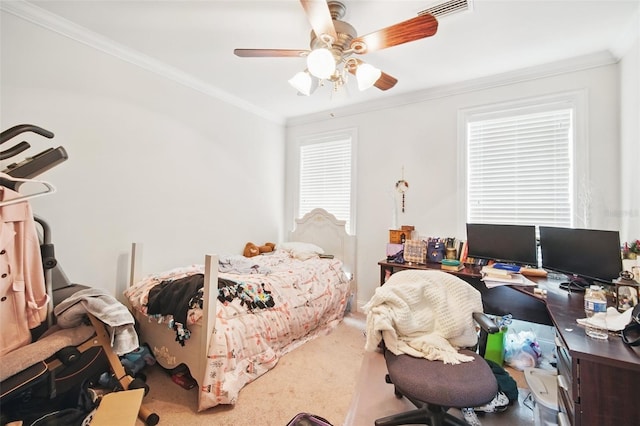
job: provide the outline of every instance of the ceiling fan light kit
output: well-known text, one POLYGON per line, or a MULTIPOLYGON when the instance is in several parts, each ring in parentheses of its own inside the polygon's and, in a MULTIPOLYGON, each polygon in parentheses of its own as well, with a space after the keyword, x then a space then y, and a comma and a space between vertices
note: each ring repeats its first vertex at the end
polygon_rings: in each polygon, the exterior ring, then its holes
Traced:
POLYGON ((333 55, 329 49, 325 48, 317 48, 310 52, 307 58, 307 66, 310 73, 314 76, 321 79, 329 79, 335 73, 336 63, 333 55))
POLYGON ((345 15, 346 9, 344 4, 338 1, 312 0, 300 0, 312 28, 310 44, 310 50, 274 49, 235 49, 234 53, 240 57, 301 57, 306 56, 307 70, 298 73, 287 81, 301 94, 310 96, 315 79, 319 80, 317 85, 322 85, 325 81, 333 83, 335 93, 345 84, 349 73, 355 75, 360 91, 374 86, 381 90, 387 90, 395 86, 398 80, 375 67, 351 56, 353 54, 360 55, 435 35, 439 23, 433 15, 426 13, 399 23, 360 37, 350 24, 340 20, 345 15))
POLYGON ((365 90, 373 86, 376 82, 380 78, 382 73, 381 70, 367 63, 364 63, 357 67, 356 74, 358 85, 359 90, 365 90))
POLYGON ((300 93, 308 97, 311 93, 312 81, 311 75, 305 71, 301 71, 296 73, 292 78, 288 80, 289 84, 294 88, 300 93))

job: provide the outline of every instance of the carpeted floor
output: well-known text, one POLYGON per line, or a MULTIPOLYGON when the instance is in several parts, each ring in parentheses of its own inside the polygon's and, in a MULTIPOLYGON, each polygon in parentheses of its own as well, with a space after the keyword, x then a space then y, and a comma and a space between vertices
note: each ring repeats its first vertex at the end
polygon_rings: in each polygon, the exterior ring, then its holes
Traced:
MULTIPOLYGON (((344 426, 372 426, 376 419, 390 415, 412 410, 416 408, 411 402, 404 398, 400 399, 395 397, 393 386, 385 382, 386 366, 382 353, 373 352, 364 354, 363 361, 353 401, 345 422, 340 424, 344 426)), ((519 392, 519 400, 512 405, 505 411, 500 413, 480 414, 479 419, 483 426, 523 426, 534 425, 534 417, 530 402, 526 401, 529 392, 526 388, 526 382, 521 372, 507 368, 508 373, 518 382, 519 392)), ((449 411, 457 417, 462 418, 460 411, 455 409, 449 411)))
MULTIPOLYGON (((160 425, 190 425, 241 426, 245 425, 284 426, 298 413, 307 412, 319 415, 327 419, 335 426, 371 426, 376 418, 415 408, 408 400, 395 398, 392 386, 384 382, 386 367, 381 353, 364 353, 365 316, 361 314, 350 314, 331 334, 315 339, 283 357, 275 368, 241 390, 238 403, 234 406, 218 406, 197 414, 197 389, 186 390, 175 384, 164 370, 156 366, 146 369, 150 391, 143 401, 145 407, 160 416, 160 425)), ((532 406, 526 400, 529 392, 521 372, 506 368, 519 385, 520 400, 503 413, 481 415, 480 420, 484 426, 534 425, 532 406)), ((137 425, 142 426, 143 422, 138 420, 137 425)), ((451 410, 460 417, 459 411, 451 410)))
MULTIPOLYGON (((186 390, 174 383, 168 374, 156 366, 145 369, 150 390, 143 402, 145 407, 160 416, 160 425, 190 425, 240 426, 245 425, 285 426, 297 413, 308 412, 320 415, 336 426, 343 424, 351 403, 364 353, 364 315, 348 315, 333 332, 307 343, 281 358, 276 367, 241 390, 236 406, 218 406, 197 414, 197 389, 186 390)), ((139 419, 137 425, 144 425, 139 419)))

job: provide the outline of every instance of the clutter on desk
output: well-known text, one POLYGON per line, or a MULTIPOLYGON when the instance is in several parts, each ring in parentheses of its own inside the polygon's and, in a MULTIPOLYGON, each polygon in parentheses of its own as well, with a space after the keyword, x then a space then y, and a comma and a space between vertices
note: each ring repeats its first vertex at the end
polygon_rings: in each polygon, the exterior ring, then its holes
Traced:
POLYGON ((409 240, 405 241, 403 251, 404 249, 404 258, 405 262, 419 264, 425 264, 427 257, 427 246, 423 240, 415 239, 417 240, 409 240))
POLYGON ((619 332, 623 330, 626 325, 630 323, 632 316, 632 310, 630 309, 621 313, 614 307, 608 307, 606 312, 600 312, 595 314, 589 318, 576 318, 577 323, 585 326, 589 324, 592 324, 602 328, 605 328, 612 332, 619 332))
POLYGON ((484 282, 487 288, 492 288, 505 285, 532 286, 534 287, 538 285, 525 276, 519 273, 514 273, 510 271, 494 268, 490 266, 485 266, 480 270, 483 276, 481 280, 484 282))
POLYGON ((481 272, 484 275, 488 277, 511 278, 517 276, 518 272, 499 268, 492 266, 487 265, 482 267, 481 272))
POLYGON ((632 273, 628 271, 622 271, 618 279, 614 280, 616 304, 618 312, 623 312, 632 308, 638 305, 640 292, 640 283, 636 282, 632 273))
POLYGON ((387 262, 392 263, 404 264, 405 263, 404 256, 404 251, 405 250, 401 249, 400 250, 391 255, 387 254, 387 262))
POLYGON ((441 263, 441 269, 447 271, 451 271, 456 272, 461 270, 464 269, 464 266, 459 260, 455 259, 443 259, 441 263))
POLYGON ((415 227, 411 225, 404 225, 398 230, 393 229, 389 230, 389 243, 398 244, 404 244, 405 241, 416 238, 418 236, 414 236, 415 227))
POLYGON ((538 268, 521 267, 519 272, 520 274, 528 276, 543 277, 547 277, 548 274, 546 270, 538 268))
POLYGON ((441 263, 443 259, 460 261, 460 256, 464 246, 463 242, 453 237, 420 237, 417 233, 414 226, 404 225, 398 230, 390 229, 389 241, 386 246, 386 254, 388 262, 397 263, 412 263, 416 264, 437 263, 441 263))
POLYGON ((640 254, 640 239, 636 239, 635 241, 627 242, 624 243, 621 252, 623 259, 629 259, 633 260, 637 259, 640 254))
POLYGON ((546 289, 536 288, 534 290, 534 294, 539 295, 545 297, 547 295, 547 291, 546 289))

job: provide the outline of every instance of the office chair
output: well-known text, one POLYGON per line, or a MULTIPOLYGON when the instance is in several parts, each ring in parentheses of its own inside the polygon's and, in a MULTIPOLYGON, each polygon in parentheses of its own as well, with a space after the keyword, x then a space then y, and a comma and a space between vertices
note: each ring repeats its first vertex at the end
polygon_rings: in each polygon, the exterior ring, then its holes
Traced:
POLYGON ((476 323, 488 333, 496 333, 498 329, 491 319, 482 313, 482 305, 479 292, 469 284, 454 276, 440 271, 401 271, 391 276, 385 285, 376 289, 376 293, 365 309, 368 313, 368 349, 379 340, 370 333, 378 335, 388 370, 386 381, 393 384, 397 398, 405 397, 418 408, 375 420, 375 426, 389 426, 413 424, 446 425, 469 425, 446 411, 450 408, 468 408, 481 406, 491 401, 499 391, 495 376, 487 362, 477 352, 477 340, 476 323), (413 352, 413 347, 419 347, 421 342, 439 342, 438 355, 428 355, 432 360, 424 358, 413 352), (399 351, 412 336, 421 336, 420 341, 403 351, 399 351), (451 362, 451 358, 456 356, 469 357, 462 362, 451 362), (441 359, 448 359, 447 364, 441 359))

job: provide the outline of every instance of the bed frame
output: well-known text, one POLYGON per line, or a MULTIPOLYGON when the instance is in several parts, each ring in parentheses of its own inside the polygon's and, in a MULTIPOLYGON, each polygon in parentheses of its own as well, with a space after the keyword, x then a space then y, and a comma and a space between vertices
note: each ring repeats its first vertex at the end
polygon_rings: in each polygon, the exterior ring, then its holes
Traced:
MULTIPOLYGON (((218 255, 206 254, 205 263, 202 327, 190 327, 191 336, 186 346, 180 346, 175 340, 175 332, 166 326, 160 327, 136 310, 132 309, 134 315, 139 322, 141 342, 149 345, 159 364, 165 369, 173 369, 182 364, 187 365, 193 378, 200 384, 205 372, 208 349, 216 318, 217 292, 208 289, 217 289, 218 275, 218 255)), ((302 218, 297 220, 295 229, 289 233, 289 241, 313 243, 323 248, 326 254, 330 254, 341 260, 351 280, 351 298, 355 300, 356 285, 355 281, 356 251, 355 237, 346 232, 344 220, 338 220, 324 209, 314 209, 302 218)), ((130 286, 139 281, 144 275, 142 267, 142 251, 143 247, 141 243, 133 243, 131 257, 130 286)))

